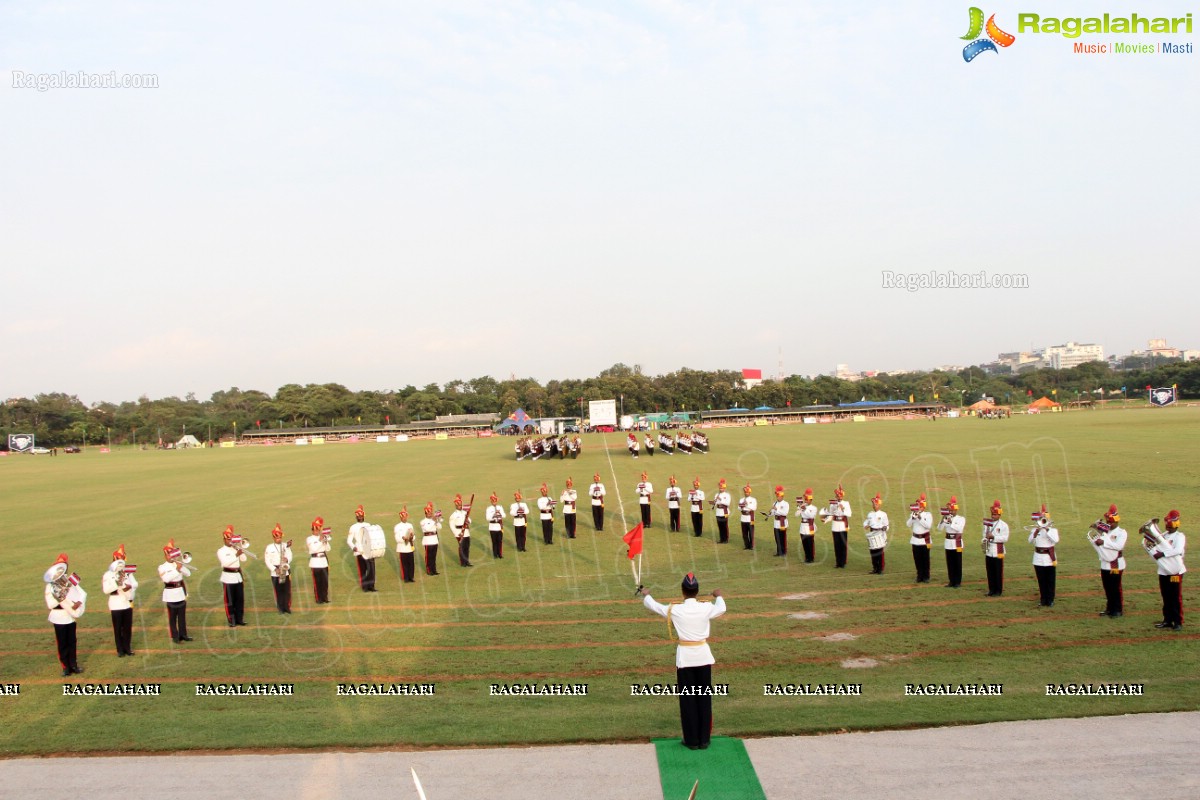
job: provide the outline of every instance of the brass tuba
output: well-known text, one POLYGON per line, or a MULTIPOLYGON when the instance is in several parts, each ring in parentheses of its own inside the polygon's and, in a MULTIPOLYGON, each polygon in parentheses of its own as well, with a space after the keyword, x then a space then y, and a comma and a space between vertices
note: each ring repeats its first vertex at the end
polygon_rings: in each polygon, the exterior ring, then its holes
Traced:
POLYGON ((1153 557, 1154 549, 1166 543, 1162 533, 1158 528, 1159 518, 1154 518, 1140 526, 1139 531, 1142 537, 1142 544, 1145 551, 1153 557))

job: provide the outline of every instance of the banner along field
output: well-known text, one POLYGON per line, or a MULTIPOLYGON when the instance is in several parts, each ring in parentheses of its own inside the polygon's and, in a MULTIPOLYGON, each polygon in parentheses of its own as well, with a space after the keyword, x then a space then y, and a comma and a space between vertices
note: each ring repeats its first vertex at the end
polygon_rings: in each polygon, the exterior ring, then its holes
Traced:
MULTIPOLYGON (((636 485, 644 469, 655 487, 653 527, 646 531, 643 582, 659 601, 676 600, 683 573, 696 572, 704 595, 723 588, 730 611, 713 623, 714 682, 728 685, 728 696, 715 698, 715 732, 739 737, 1200 708, 1200 679, 1193 669, 1196 632, 1155 630, 1161 607, 1154 564, 1140 546, 1139 524, 1178 507, 1187 533, 1200 515, 1195 499, 1200 466, 1200 408, 1080 412, 998 420, 946 419, 710 430, 712 454, 629 458, 622 434, 586 435, 581 458, 515 462, 510 438, 100 453, 0 458, 0 520, 7 547, 0 568, 0 683, 7 686, 0 751, 11 754, 212 749, 490 745, 629 740, 678 735, 677 702, 672 696, 632 696, 632 685, 674 684, 674 650, 664 620, 642 609, 620 536, 637 521, 636 485), (735 521, 728 544, 720 544, 707 502, 703 537, 695 538, 685 509, 682 532, 668 533, 664 492, 673 473, 686 493, 697 476, 711 499, 722 476, 736 499, 747 481, 765 510, 778 483, 790 505, 809 486, 822 507, 841 482, 853 507, 849 568, 834 570, 829 525, 818 525, 816 564, 804 565, 793 516, 787 558, 776 558, 770 525, 758 519, 756 551, 743 550, 735 521), (276 522, 295 543, 293 615, 276 613, 268 572, 259 560, 246 564, 247 628, 226 627, 216 554, 226 524, 248 537, 260 558, 276 522), (442 532, 438 577, 418 572, 415 584, 400 584, 391 532, 404 503, 417 522, 426 501, 449 514, 455 492, 474 497, 472 568, 459 567, 448 525, 442 532), (568 541, 558 514, 553 545, 544 545, 537 519, 531 519, 528 552, 518 554, 506 519, 504 559, 492 559, 482 512, 494 490, 507 508, 518 489, 532 506, 543 481, 557 499, 570 475, 580 495, 578 537, 568 541), (916 585, 905 523, 908 505, 923 491, 933 512, 955 494, 966 519, 963 587, 945 589, 945 561, 934 530, 932 584, 916 585), (62 680, 43 597, 42 573, 64 551, 90 596, 78 633, 82 676, 62 680), (1124 618, 1104 619, 1098 561, 1084 531, 1114 502, 1128 533, 1124 618), (121 542, 139 569, 132 658, 117 658, 100 578, 121 542), (191 643, 171 643, 156 570, 169 537, 194 557, 188 612, 191 643), (1024 526, 1044 501, 1060 533, 1057 605, 1040 608, 1024 526), (378 564, 377 594, 360 592, 345 535, 359 503, 389 533, 389 555, 378 564), (980 520, 997 498, 1012 529, 1002 598, 986 598, 980 520), (304 540, 318 514, 334 529, 330 605, 315 607, 304 540), (877 491, 892 522, 885 575, 872 575, 861 523, 877 491), (162 684, 160 697, 64 696, 63 684, 162 684), (293 696, 197 696, 197 684, 294 684, 293 696), (1142 695, 1047 697, 1047 684, 1142 684, 1142 695), (906 696, 908 684, 1003 685, 1000 696, 906 696), (432 695, 338 696, 339 684, 434 684, 432 695), (494 695, 492 685, 587 685, 587 696, 494 695), (832 684, 859 695, 765 696, 765 685, 832 684), (605 531, 594 532, 586 494, 597 471, 608 490, 605 531)), ((1186 621, 1195 604, 1185 579, 1186 621)))

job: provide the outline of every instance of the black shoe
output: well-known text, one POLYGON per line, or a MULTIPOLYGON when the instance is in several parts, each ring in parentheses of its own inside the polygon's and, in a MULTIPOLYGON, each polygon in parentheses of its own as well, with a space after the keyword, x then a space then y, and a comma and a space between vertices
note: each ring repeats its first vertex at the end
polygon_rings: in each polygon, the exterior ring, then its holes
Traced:
POLYGON ((1107 610, 1103 610, 1099 612, 1098 611, 1098 616, 1105 617, 1105 616, 1109 616, 1109 612, 1107 610))
MULTIPOLYGON (((228 625, 228 627, 232 628, 236 627, 236 624, 233 622, 229 622, 228 625)), ((177 642, 179 641, 177 640, 173 640, 177 642)))
POLYGON ((1119 612, 1113 612, 1106 615, 1110 617, 1111 618, 1116 618, 1123 617, 1123 612, 1117 611, 1119 612))
POLYGON ((249 623, 241 622, 237 622, 236 625, 239 626, 247 626, 248 624, 249 623))
POLYGON ((75 674, 81 674, 85 671, 83 669, 77 666, 75 666, 71 668, 71 672, 75 674))
POLYGON ((62 677, 69 677, 72 673, 72 672, 69 668, 65 668, 62 672, 62 677))
POLYGON ((987 594, 986 592, 986 597, 996 597, 1000 596, 1000 592, 988 592, 987 594))
POLYGON ((135 655, 135 653, 134 652, 130 650, 125 652, 125 655, 131 657, 135 655))
POLYGON ((1181 623, 1173 623, 1170 627, 1171 630, 1177 631, 1182 630, 1183 626, 1181 623))
POLYGON ((123 658, 126 656, 126 652, 120 651, 118 652, 118 656, 119 658, 123 658))
POLYGON ((699 749, 708 749, 710 745, 711 744, 707 742, 700 745, 699 744, 699 749))
POLYGON ((185 635, 180 637, 180 641, 188 642, 193 641, 193 638, 185 635))
POLYGON ((1154 627, 1158 629, 1169 628, 1172 624, 1165 621, 1158 622, 1160 623, 1155 623, 1154 627))

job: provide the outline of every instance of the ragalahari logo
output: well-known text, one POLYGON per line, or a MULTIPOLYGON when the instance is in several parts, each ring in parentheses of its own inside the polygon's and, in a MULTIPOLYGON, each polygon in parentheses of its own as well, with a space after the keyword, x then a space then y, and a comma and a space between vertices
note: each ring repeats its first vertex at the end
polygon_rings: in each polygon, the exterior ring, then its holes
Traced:
POLYGON ((985 51, 998 52, 997 45, 1001 47, 1009 47, 1015 40, 1015 36, 1002 30, 995 24, 995 14, 988 18, 985 26, 983 10, 973 6, 969 10, 970 26, 967 34, 960 38, 972 41, 963 48, 963 58, 967 63, 985 51), (983 31, 987 34, 986 39, 980 36, 983 31))

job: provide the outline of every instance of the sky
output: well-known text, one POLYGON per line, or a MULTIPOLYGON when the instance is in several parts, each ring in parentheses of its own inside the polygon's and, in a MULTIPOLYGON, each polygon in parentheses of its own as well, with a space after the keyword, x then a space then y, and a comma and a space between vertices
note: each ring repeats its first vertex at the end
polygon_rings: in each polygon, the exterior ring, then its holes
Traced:
POLYGON ((856 370, 899 370, 985 362, 1004 352, 1078 341, 1124 355, 1153 337, 1200 349, 1197 323, 1200 102, 1200 5, 1174 0, 1126 3, 1044 0, 980 7, 1016 40, 965 62, 970 6, 928 2, 507 2, 295 3, 5 2, 0 5, 0 269, 7 303, 0 319, 0 397, 62 391, 90 402, 127 400, 328 382, 380 391, 478 377, 585 378, 620 361, 653 375, 688 368, 830 373, 841 362, 856 370), (1193 33, 1064 36, 1018 30, 1018 12, 1058 18, 1133 13, 1148 17, 1194 15, 1193 33), (1023 288, 888 288, 886 274, 1018 276, 1023 288), (80 73, 152 76, 158 88, 27 88, 28 77, 80 73), (1075 54, 1073 43, 1156 45, 1188 44, 1192 54, 1075 54))

